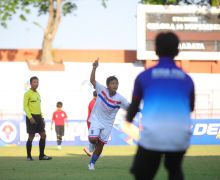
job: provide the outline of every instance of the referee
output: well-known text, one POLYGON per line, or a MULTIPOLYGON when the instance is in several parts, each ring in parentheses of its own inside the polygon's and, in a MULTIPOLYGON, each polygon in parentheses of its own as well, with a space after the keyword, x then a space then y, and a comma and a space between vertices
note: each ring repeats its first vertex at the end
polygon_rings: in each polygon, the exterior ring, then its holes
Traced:
POLYGON ((33 140, 35 136, 35 132, 40 134, 39 148, 40 151, 39 160, 51 160, 52 158, 53 157, 46 156, 44 153, 46 137, 45 128, 45 124, 44 120, 42 116, 40 102, 41 104, 41 100, 40 95, 37 91, 38 85, 39 85, 39 81, 37 77, 35 76, 30 78, 30 84, 31 88, 24 94, 24 110, 26 114, 26 125, 28 136, 29 134, 28 139, 26 145, 27 155, 27 159, 28 161, 32 161, 33 159, 31 155, 32 143, 33 140))

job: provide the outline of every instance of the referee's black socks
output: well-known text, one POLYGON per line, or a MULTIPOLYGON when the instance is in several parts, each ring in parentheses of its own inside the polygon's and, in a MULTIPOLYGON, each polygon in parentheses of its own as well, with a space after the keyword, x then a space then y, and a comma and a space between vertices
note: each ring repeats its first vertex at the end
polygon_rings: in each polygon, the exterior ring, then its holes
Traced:
POLYGON ((41 157, 45 156, 44 155, 45 143, 45 139, 43 139, 41 138, 39 142, 40 156, 41 157))
POLYGON ((26 144, 27 156, 27 157, 31 157, 31 156, 32 142, 33 141, 28 139, 26 144))

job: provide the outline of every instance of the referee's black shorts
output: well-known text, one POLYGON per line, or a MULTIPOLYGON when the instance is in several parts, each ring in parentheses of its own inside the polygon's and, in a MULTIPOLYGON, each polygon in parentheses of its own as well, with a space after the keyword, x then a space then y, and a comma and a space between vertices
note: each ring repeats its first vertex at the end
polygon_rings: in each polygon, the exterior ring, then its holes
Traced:
POLYGON ((55 128, 56 134, 59 136, 64 136, 64 126, 57 126, 56 124, 55 128))
POLYGON ((32 124, 31 125, 30 120, 26 115, 26 125, 27 133, 29 134, 33 134, 38 133, 45 132, 45 124, 44 120, 41 115, 36 115, 32 114, 32 117, 35 119, 36 123, 37 124, 32 124))

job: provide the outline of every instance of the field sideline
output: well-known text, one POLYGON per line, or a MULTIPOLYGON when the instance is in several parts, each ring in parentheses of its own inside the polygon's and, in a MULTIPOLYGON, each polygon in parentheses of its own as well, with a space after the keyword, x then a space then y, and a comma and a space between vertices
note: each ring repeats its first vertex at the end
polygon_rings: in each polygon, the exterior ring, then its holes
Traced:
MULTIPOLYGON (((50 146, 46 147, 46 154, 53 156, 53 160, 49 161, 41 161, 37 160, 38 152, 38 147, 34 146, 32 152, 35 161, 30 162, 26 161, 26 151, 24 146, 9 146, 7 147, 0 147, 0 168, 1 180, 16 179, 59 179, 68 179, 85 180, 89 179, 100 180, 133 180, 132 176, 129 174, 129 170, 136 148, 135 146, 107 146, 104 148, 103 157, 99 159, 96 165, 96 170, 92 172, 88 170, 87 166, 89 159, 83 152, 81 146, 66 146, 61 150, 57 150, 55 146, 50 146)), ((187 153, 184 161, 185 177, 186 180, 220 180, 220 146, 215 146, 191 146, 187 153)), ((154 180, 163 180, 167 179, 167 176, 163 166, 160 166, 159 172, 154 180)))

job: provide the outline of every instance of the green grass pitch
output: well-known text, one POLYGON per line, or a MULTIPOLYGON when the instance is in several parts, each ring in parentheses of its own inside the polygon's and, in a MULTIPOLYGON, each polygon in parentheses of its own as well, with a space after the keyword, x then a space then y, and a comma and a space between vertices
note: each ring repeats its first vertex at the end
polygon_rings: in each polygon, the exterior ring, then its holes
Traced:
MULTIPOLYGON (((98 180, 132 180, 133 178, 129 172, 133 157, 136 150, 136 146, 108 146, 104 147, 103 156, 96 162, 96 171, 89 171, 87 166, 89 159, 84 153, 81 146, 66 146, 61 149, 63 150, 57 150, 55 146, 46 146, 46 153, 48 155, 53 156, 53 160, 49 161, 38 161, 38 147, 34 146, 32 150, 34 161, 26 161, 26 150, 24 146, 9 146, 7 147, 0 147, 0 180, 8 180, 12 179, 21 180, 30 179, 28 180, 37 179, 35 180, 44 179, 55 179, 60 180, 64 179, 79 180, 87 180, 91 179, 98 180)), ((217 146, 191 146, 186 155, 183 166, 184 168, 186 180, 220 180, 220 146, 216 145, 217 146)), ((168 178, 162 162, 160 168, 154 180, 164 180, 168 178)))

